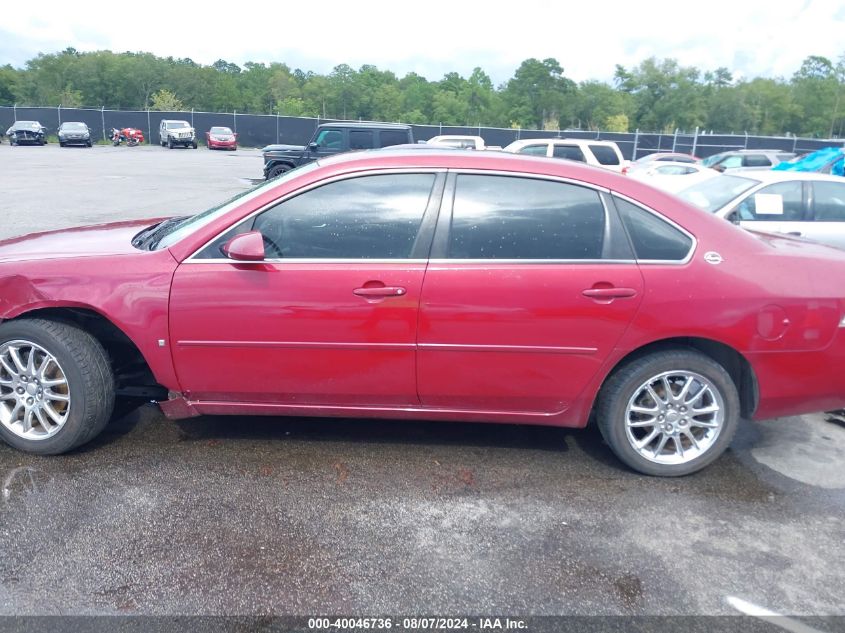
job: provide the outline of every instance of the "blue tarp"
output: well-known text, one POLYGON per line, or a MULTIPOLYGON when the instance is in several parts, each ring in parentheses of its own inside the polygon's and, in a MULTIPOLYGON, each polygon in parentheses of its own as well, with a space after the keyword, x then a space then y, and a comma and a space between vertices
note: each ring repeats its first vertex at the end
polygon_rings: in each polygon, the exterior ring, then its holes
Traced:
POLYGON ((822 172, 840 176, 845 175, 845 159, 845 149, 838 147, 828 147, 809 154, 794 162, 784 162, 780 163, 773 168, 774 170, 787 171, 822 172))

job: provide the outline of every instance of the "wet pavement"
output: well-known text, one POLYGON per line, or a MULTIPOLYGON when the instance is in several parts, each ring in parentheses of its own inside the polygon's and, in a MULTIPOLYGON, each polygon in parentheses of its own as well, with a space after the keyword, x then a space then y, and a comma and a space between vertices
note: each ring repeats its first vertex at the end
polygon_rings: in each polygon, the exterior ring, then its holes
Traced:
MULTIPOLYGON (((231 417, 169 422, 151 405, 114 422, 98 440, 68 456, 39 458, 0 445, 0 614, 377 614, 381 613, 656 614, 737 614, 736 604, 750 604, 784 614, 845 615, 845 418, 823 414, 743 424, 729 452, 702 473, 680 479, 654 479, 636 474, 619 465, 594 428, 572 430, 502 425, 231 417)), ((72 149, 1 147, 0 152, 0 237, 74 224, 197 211, 246 188, 262 171, 256 151, 165 150, 157 147, 72 149)))
POLYGON ((735 614, 731 596, 784 614, 845 614, 845 525, 845 421, 828 422, 823 415, 744 424, 729 452, 706 471, 683 479, 651 479, 623 469, 595 431, 495 425, 237 417, 170 422, 150 405, 114 423, 92 445, 64 457, 39 458, 0 446, 0 614, 180 614, 449 613, 592 614, 735 614), (820 475, 817 483, 804 481, 809 463, 820 475), (754 456, 764 450, 769 466, 754 456))

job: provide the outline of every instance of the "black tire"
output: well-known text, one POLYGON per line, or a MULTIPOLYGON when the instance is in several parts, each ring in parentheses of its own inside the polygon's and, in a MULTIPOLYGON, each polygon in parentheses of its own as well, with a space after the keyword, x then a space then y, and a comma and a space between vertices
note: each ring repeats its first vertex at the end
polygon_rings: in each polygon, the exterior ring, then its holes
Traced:
POLYGON ((90 148, 92 147, 92 142, 89 140, 86 144, 87 147, 90 148))
POLYGON ((172 150, 174 147, 174 145, 172 139, 168 138, 167 143, 167 145, 168 149, 172 150))
POLYGON ((288 165, 275 165, 268 173, 267 178, 268 180, 279 176, 285 173, 291 169, 288 165))
POLYGON ((198 144, 197 141, 193 141, 192 143, 192 147, 193 149, 197 149, 198 148, 198 144))
POLYGON ((54 356, 64 371, 70 394, 70 409, 67 420, 56 434, 44 440, 27 439, 17 436, 0 423, 0 437, 10 445, 23 451, 44 455, 54 455, 67 452, 90 441, 103 430, 111 417, 115 398, 115 382, 108 356, 101 344, 89 333, 73 325, 61 322, 37 318, 20 318, 0 324, 0 344, 17 339, 22 339, 36 344, 54 356))
POLYGON ((736 386, 724 367, 709 357, 695 350, 680 348, 680 349, 657 352, 630 362, 617 369, 607 380, 602 388, 597 401, 596 412, 597 423, 603 437, 619 459, 634 470, 648 475, 670 477, 687 475, 700 470, 716 460, 730 445, 739 423, 740 413, 740 403, 736 386), (639 454, 628 439, 626 431, 626 413, 629 401, 648 379, 670 371, 686 371, 695 373, 709 381, 721 397, 724 407, 724 417, 721 430, 711 445, 699 456, 679 464, 656 463, 639 454))
POLYGON ((66 144, 67 143, 59 141, 61 142, 59 142, 60 147, 64 148, 65 146, 66 148, 66 144))

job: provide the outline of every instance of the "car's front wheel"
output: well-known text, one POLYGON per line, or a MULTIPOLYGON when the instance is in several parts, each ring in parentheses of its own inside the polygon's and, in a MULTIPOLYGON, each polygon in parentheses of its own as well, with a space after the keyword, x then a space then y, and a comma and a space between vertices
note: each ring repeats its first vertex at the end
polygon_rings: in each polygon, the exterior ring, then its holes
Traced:
POLYGON ((288 165, 276 165, 268 172, 267 177, 268 180, 279 176, 285 173, 291 169, 288 165))
POLYGON ((60 454, 90 441, 104 428, 111 416, 115 395, 115 383, 106 351, 94 337, 75 326, 66 323, 36 318, 21 318, 0 324, 0 437, 12 446, 25 451, 40 454, 60 454))
POLYGON ((654 353, 624 365, 610 377, 600 393, 597 405, 597 421, 603 437, 620 460, 639 472, 659 476, 682 476, 698 471, 711 463, 728 448, 739 423, 740 402, 736 386, 724 367, 709 357, 689 348, 654 353))

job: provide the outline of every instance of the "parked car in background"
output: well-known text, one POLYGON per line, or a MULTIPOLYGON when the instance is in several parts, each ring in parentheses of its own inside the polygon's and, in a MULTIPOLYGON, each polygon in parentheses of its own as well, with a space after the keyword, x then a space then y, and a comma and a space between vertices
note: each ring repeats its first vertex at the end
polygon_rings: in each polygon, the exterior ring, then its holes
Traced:
POLYGON ((583 428, 593 416, 613 452, 632 468, 651 475, 682 476, 711 464, 730 444, 741 417, 763 419, 845 407, 845 334, 845 252, 809 242, 750 233, 631 178, 567 161, 540 160, 503 153, 444 150, 357 152, 313 162, 194 216, 153 221, 135 221, 35 234, 0 242, 0 437, 18 449, 43 454, 64 453, 95 438, 108 421, 116 398, 147 393, 172 418, 206 414, 371 417, 517 423, 583 428))
POLYGON ((11 145, 22 145, 26 144, 37 145, 46 145, 46 128, 37 121, 17 121, 5 131, 8 137, 11 145))
POLYGON ((59 127, 57 131, 60 146, 65 147, 69 145, 78 145, 92 147, 92 142, 90 130, 86 124, 82 122, 64 122, 59 127))
POLYGON ((734 150, 720 153, 700 160, 702 165, 721 171, 725 171, 737 169, 750 170, 764 170, 769 169, 782 162, 791 160, 796 157, 796 153, 779 150, 734 150))
POLYGON ((504 148, 505 152, 538 156, 543 156, 566 159, 585 163, 618 172, 622 171, 628 164, 615 142, 560 138, 547 138, 543 139, 526 139, 515 141, 504 148))
POLYGON ((721 172, 698 164, 686 162, 666 162, 658 160, 644 163, 635 162, 630 164, 625 172, 629 177, 640 180, 665 191, 676 192, 686 188, 696 183, 712 178, 721 176, 721 172))
POLYGON ((802 171, 829 174, 840 176, 845 176, 845 150, 841 147, 827 147, 789 161, 780 163, 773 168, 774 170, 785 171, 802 171))
POLYGON ((632 161, 632 164, 642 164, 657 161, 683 163, 697 163, 700 159, 690 154, 671 152, 655 152, 638 158, 634 161, 632 161))
POLYGON ((717 216, 738 224, 744 228, 759 231, 792 235, 845 249, 845 181, 842 177, 808 172, 775 171, 774 170, 723 174, 717 178, 693 185, 677 194, 684 200, 717 216))
POLYGON ((208 149, 224 149, 237 150, 237 134, 233 132, 230 128, 221 126, 215 126, 206 132, 206 142, 208 149))
POLYGON ((443 135, 439 135, 428 140, 427 143, 447 146, 461 149, 484 150, 486 147, 484 139, 479 136, 443 135))
POLYGON ((198 146, 196 138, 195 130, 187 121, 181 120, 161 120, 159 129, 160 139, 160 145, 172 149, 177 146, 197 148, 198 146))
POLYGON ((264 175, 266 179, 274 178, 294 168, 314 161, 318 159, 349 151, 381 148, 414 143, 412 128, 408 125, 372 122, 337 122, 318 125, 308 144, 304 146, 279 144, 269 145, 262 149, 264 164, 264 175))

